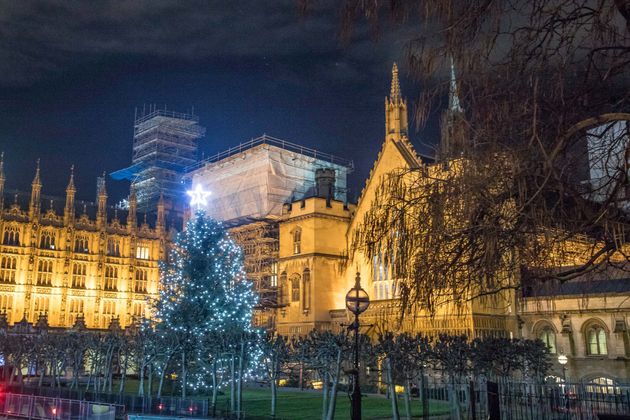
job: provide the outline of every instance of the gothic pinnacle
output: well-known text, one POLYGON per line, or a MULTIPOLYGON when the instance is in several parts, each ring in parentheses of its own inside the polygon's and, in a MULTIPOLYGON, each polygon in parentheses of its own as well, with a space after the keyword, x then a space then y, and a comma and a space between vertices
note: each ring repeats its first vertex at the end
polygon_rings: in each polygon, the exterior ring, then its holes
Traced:
POLYGON ((75 191, 74 178, 74 165, 71 165, 70 170, 70 177, 68 185, 66 189, 66 191, 71 191, 69 190, 75 191))
POLYGON ((38 158, 36 162, 36 172, 32 185, 37 185, 41 186, 40 173, 40 159, 38 158))
POLYGON ((402 100, 399 80, 398 73, 398 68, 396 63, 394 61, 392 69, 392 76, 390 96, 390 101, 394 103, 398 103, 402 100))

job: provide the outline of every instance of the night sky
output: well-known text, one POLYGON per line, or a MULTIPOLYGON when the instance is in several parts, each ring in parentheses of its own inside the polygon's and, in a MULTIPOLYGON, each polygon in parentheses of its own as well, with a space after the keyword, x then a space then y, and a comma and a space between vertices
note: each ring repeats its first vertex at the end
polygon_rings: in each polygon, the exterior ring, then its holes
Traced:
MULTIPOLYGON (((208 132, 200 144, 201 153, 212 154, 264 133, 354 160, 357 169, 350 178, 350 198, 355 199, 376 157, 384 135, 383 99, 388 93, 392 61, 397 61, 401 69, 403 92, 411 104, 419 91, 405 78, 404 43, 407 36, 403 30, 383 27, 376 41, 370 29, 358 27, 349 45, 339 41, 340 20, 334 2, 321 2, 309 16, 299 16, 296 0, 252 1, 168 1, 96 2, 50 1, 44 2, 0 0, 0 149, 5 152, 6 188, 29 190, 37 157, 41 158, 43 194, 64 195, 70 164, 74 164, 79 198, 93 200, 95 195, 95 178, 104 171, 110 172, 130 165, 134 109, 152 103, 185 113, 193 108, 208 132)), ((112 204, 127 194, 129 184, 107 179, 112 204)), ((413 144, 433 143, 435 134, 412 133, 413 144)))

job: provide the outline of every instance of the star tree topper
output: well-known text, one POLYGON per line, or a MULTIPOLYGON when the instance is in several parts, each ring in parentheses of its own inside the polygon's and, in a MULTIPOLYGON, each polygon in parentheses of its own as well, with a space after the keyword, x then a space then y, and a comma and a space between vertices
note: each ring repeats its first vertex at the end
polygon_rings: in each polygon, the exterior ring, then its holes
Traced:
POLYGON ((207 197, 212 193, 204 190, 198 183, 195 188, 192 190, 187 191, 187 195, 191 196, 190 202, 190 206, 196 208, 196 210, 199 210, 207 205, 207 197))

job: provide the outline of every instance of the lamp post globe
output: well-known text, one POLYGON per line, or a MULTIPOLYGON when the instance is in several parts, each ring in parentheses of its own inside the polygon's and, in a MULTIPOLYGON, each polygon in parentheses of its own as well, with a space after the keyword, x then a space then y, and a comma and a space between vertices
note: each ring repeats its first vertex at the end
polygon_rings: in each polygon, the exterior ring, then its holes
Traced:
POLYGON ((356 316, 357 316, 364 312, 368 309, 370 302, 369 297, 366 291, 361 288, 360 281, 360 273, 357 273, 356 275, 354 287, 348 291, 345 298, 346 304, 347 309, 356 316))
POLYGON ((568 362, 568 358, 566 355, 562 354, 561 353, 558 357, 558 362, 561 366, 562 368, 563 380, 566 385, 566 365, 568 362))
POLYGON ((354 321, 348 328, 355 331, 354 351, 353 382, 353 390, 351 396, 351 420, 361 420, 361 394, 359 380, 359 359, 358 355, 359 349, 359 315, 368 309, 370 302, 367 292, 361 288, 360 281, 360 273, 357 272, 356 274, 354 287, 345 295, 346 307, 355 317, 354 321))

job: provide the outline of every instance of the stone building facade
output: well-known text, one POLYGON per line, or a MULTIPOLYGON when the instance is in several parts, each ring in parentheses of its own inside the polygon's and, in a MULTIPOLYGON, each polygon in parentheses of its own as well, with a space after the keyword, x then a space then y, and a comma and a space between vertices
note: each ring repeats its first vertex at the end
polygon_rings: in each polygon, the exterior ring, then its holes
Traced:
POLYGON ((0 294, 0 311, 10 326, 23 321, 31 323, 46 323, 52 327, 70 327, 79 322, 90 328, 108 328, 113 321, 123 327, 130 325, 135 317, 149 316, 147 300, 157 295, 159 282, 158 261, 164 257, 167 235, 163 202, 158 204, 157 216, 150 228, 145 214, 138 224, 135 193, 130 194, 128 211, 108 207, 104 177, 98 182, 97 203, 81 202, 75 199, 74 173, 70 174, 65 200, 42 196, 39 161, 30 194, 12 193, 5 191, 5 174, 0 161, 0 294))

